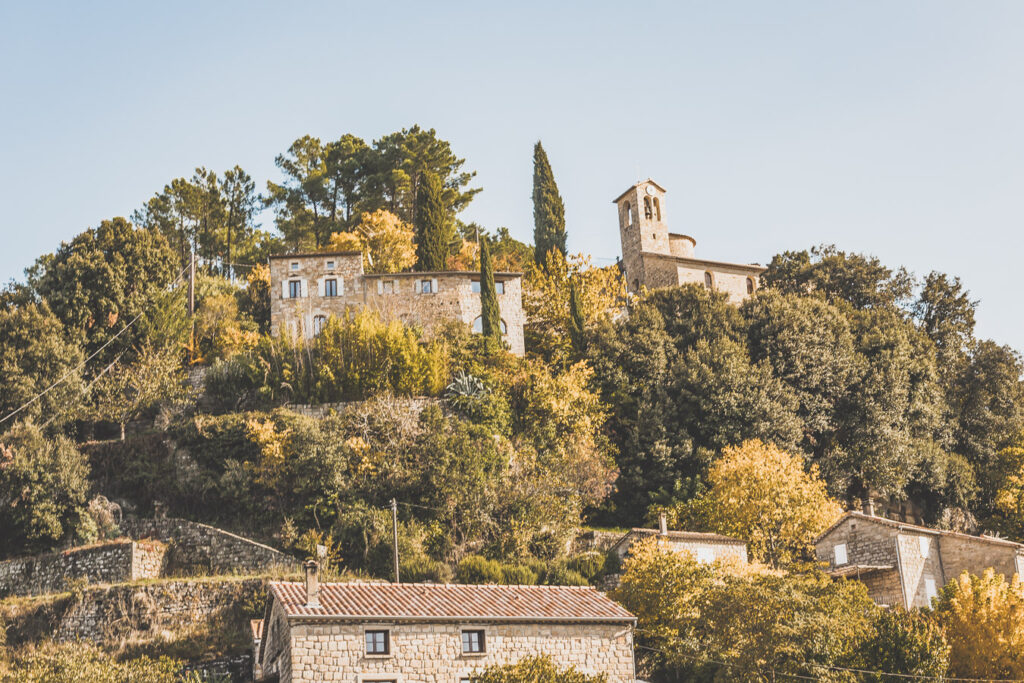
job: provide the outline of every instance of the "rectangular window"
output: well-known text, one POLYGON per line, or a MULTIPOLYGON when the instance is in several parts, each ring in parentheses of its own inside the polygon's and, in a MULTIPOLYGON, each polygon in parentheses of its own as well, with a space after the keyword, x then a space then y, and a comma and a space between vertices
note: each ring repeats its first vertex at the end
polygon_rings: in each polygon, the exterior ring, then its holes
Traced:
POLYGON ((834 548, 834 561, 836 566, 847 564, 848 560, 847 555, 847 548, 846 544, 837 544, 834 548))
POLYGON ((313 318, 313 335, 319 335, 322 331, 327 319, 326 316, 318 315, 313 318))
POLYGON ((326 279, 324 282, 324 297, 337 297, 337 280, 332 278, 333 279, 326 279))
POLYGON ((298 271, 299 269, 299 263, 297 262, 291 262, 290 267, 291 271, 298 271))
MULTIPOLYGON (((471 282, 471 289, 472 293, 480 293, 481 288, 481 284, 479 280, 475 280, 471 282)), ((503 281, 495 281, 495 290, 497 294, 504 294, 505 290, 503 281)))
POLYGON ((326 262, 326 269, 329 270, 334 270, 336 266, 335 265, 335 261, 331 260, 326 262))
POLYGON ((420 289, 421 293, 427 294, 432 293, 432 281, 428 279, 420 281, 420 289))
POLYGON ((389 631, 385 630, 365 630, 366 654, 371 655, 385 655, 390 654, 390 636, 389 631))
POLYGON ((920 551, 922 558, 928 558, 930 553, 930 539, 922 536, 923 537, 919 537, 919 543, 920 551))
POLYGON ((925 590, 926 596, 929 601, 937 595, 936 584, 934 580, 935 579, 927 578, 925 580, 925 590))
POLYGON ((483 630, 464 630, 461 635, 462 637, 462 652, 470 654, 478 654, 486 652, 485 645, 485 634, 483 630))
POLYGON ((390 280, 382 281, 382 292, 385 294, 394 294, 394 282, 390 280))
POLYGON ((289 298, 301 298, 301 281, 295 280, 289 282, 289 298))

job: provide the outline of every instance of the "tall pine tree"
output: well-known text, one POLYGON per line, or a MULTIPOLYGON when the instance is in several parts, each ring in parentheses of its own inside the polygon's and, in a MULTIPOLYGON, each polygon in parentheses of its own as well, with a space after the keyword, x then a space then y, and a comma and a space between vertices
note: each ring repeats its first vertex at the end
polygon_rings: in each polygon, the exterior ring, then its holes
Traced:
POLYGON ((482 236, 480 246, 481 279, 480 287, 482 326, 483 335, 487 338, 501 340, 501 321, 488 239, 482 236))
POLYGON ((416 227, 417 247, 417 271, 439 271, 445 269, 456 237, 454 222, 444 202, 441 180, 436 174, 426 173, 419 187, 417 195, 416 227))
POLYGON ((547 255, 552 249, 557 249, 564 256, 566 252, 566 236, 564 206, 556 184, 550 164, 540 141, 534 147, 534 165, 533 188, 535 261, 543 266, 547 255))

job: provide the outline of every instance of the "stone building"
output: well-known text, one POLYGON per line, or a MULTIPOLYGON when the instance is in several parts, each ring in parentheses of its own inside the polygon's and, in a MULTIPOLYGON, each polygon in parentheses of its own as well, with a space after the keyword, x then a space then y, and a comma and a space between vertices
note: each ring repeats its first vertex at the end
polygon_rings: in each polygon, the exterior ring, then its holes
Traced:
POLYGON ((592 587, 362 583, 337 583, 318 585, 314 566, 308 569, 305 583, 272 582, 255 660, 263 681, 349 681, 353 683, 464 683, 490 666, 514 663, 525 656, 548 655, 561 668, 572 666, 588 674, 606 673, 609 683, 632 683, 635 679, 633 652, 633 615, 592 587))
MULTIPOLYGON (((383 317, 421 326, 428 334, 438 325, 447 321, 459 321, 471 326, 474 332, 482 332, 479 272, 469 271, 411 272, 404 273, 364 274, 361 251, 279 255, 270 257, 271 295, 271 330, 275 335, 283 328, 296 335, 314 336, 330 316, 342 316, 347 309, 366 308, 376 311, 383 317)), ((504 340, 514 354, 524 355, 522 293, 522 277, 520 273, 496 272, 495 277, 504 340)))
POLYGON ((828 573, 834 577, 858 579, 866 585, 870 596, 879 604, 909 608, 928 606, 944 585, 965 571, 979 576, 988 567, 1007 577, 1017 574, 1024 575, 1024 545, 989 536, 977 536, 938 530, 856 512, 847 512, 815 541, 817 560, 828 564, 828 573))
POLYGON ((624 272, 629 291, 636 293, 643 287, 651 289, 693 283, 726 293, 732 303, 742 302, 759 287, 761 275, 766 268, 750 264, 738 264, 697 258, 694 252, 696 241, 692 236, 668 232, 665 202, 666 189, 649 179, 635 184, 614 200, 618 210, 624 272))

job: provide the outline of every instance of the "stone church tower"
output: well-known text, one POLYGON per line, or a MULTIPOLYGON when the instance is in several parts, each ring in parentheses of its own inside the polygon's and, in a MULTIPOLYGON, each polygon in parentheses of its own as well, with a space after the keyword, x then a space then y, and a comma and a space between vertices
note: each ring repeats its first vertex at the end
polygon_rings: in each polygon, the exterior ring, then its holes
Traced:
POLYGON ((665 198, 666 190, 649 178, 635 184, 614 200, 618 211, 624 273, 629 291, 637 294, 643 287, 651 289, 693 283, 726 293, 734 303, 740 302, 758 289, 760 275, 766 269, 757 265, 712 261, 696 258, 694 252, 696 240, 688 235, 669 232, 666 217, 665 198))

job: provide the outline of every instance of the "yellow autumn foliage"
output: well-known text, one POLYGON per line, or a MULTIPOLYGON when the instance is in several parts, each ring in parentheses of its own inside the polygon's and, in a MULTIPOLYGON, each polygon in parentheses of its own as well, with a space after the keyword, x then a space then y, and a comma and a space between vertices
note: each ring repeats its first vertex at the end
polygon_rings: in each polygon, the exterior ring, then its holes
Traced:
POLYGON ((413 227, 397 216, 382 209, 371 213, 363 214, 359 224, 351 231, 334 233, 326 247, 330 251, 362 251, 364 260, 364 271, 370 273, 401 272, 410 268, 415 264, 416 259, 413 227))

